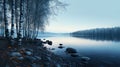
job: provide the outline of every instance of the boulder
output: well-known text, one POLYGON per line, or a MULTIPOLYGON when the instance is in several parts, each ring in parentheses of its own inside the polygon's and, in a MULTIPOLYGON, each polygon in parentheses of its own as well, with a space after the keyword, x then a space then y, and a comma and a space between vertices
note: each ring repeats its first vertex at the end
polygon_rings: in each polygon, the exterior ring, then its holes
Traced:
POLYGON ((21 60, 25 59, 23 58, 25 57, 19 57, 16 59, 21 60))
POLYGON ((72 57, 79 57, 79 55, 75 53, 71 54, 72 57))
POLYGON ((38 60, 41 60, 42 58, 38 56, 36 56, 34 57, 38 60))
POLYGON ((61 45, 57 47, 61 49, 63 48, 65 48, 61 45))
POLYGON ((11 51, 10 56, 14 57, 18 57, 22 56, 21 53, 17 52, 12 52, 11 51))
POLYGON ((81 57, 81 61, 83 64, 87 64, 90 59, 89 57, 81 57))
POLYGON ((77 53, 76 49, 72 48, 67 48, 66 51, 68 53, 77 53))
POLYGON ((26 56, 24 60, 26 62, 34 62, 38 59, 37 58, 30 56, 26 56))
POLYGON ((11 59, 13 63, 21 63, 22 61, 23 59, 24 61, 24 58, 21 53, 17 52, 11 52, 10 55, 10 61, 11 59))
POLYGON ((48 41, 46 41, 48 45, 52 45, 52 41, 46 40, 48 41))
POLYGON ((60 44, 58 45, 62 45, 64 44, 60 44))
POLYGON ((23 55, 32 55, 33 51, 32 49, 23 48, 18 51, 23 55))
POLYGON ((51 50, 55 50, 55 48, 51 48, 51 50))
POLYGON ((32 52, 28 51, 26 51, 25 54, 28 55, 32 55, 32 52))

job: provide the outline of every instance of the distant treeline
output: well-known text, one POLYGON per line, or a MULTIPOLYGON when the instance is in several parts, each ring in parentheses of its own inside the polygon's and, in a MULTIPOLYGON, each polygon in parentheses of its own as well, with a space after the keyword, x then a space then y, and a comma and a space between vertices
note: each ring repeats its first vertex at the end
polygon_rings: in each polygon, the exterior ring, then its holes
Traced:
POLYGON ((81 31, 77 31, 72 33, 71 32, 72 36, 81 37, 93 39, 95 39, 102 40, 100 39, 105 40, 103 39, 108 40, 120 40, 120 27, 115 27, 111 28, 99 28, 86 30, 81 31))

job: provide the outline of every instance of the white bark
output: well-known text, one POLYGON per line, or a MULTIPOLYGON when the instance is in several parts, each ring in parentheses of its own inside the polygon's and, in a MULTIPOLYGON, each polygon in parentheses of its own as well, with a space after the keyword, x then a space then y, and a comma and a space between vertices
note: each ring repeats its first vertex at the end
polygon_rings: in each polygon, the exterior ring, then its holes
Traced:
POLYGON ((15 17, 15 0, 12 0, 12 10, 11 15, 12 13, 11 18, 11 37, 13 40, 14 36, 14 29, 15 17))
POLYGON ((7 37, 8 39, 9 35, 9 32, 8 25, 7 12, 7 2, 8 1, 4 0, 4 4, 3 2, 4 8, 4 17, 5 29, 5 37, 7 37))
POLYGON ((19 18, 20 14, 20 11, 18 7, 19 0, 15 0, 15 17, 16 29, 16 35, 18 36, 16 36, 18 39, 19 27, 19 20, 20 16, 19 18))
POLYGON ((19 29, 19 37, 18 41, 19 41, 18 45, 23 45, 21 44, 22 40, 22 32, 23 28, 24 16, 23 12, 25 11, 23 9, 24 5, 23 7, 24 3, 23 2, 25 1, 21 0, 20 1, 20 16, 19 29))

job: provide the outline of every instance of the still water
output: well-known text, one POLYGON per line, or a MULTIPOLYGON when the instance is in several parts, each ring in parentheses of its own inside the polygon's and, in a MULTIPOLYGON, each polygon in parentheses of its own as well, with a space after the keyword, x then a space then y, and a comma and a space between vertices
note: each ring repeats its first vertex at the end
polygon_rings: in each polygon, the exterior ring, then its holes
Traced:
POLYGON ((66 58, 70 58, 70 56, 65 53, 65 49, 68 47, 70 47, 75 48, 80 56, 86 56, 90 58, 90 60, 87 67, 120 67, 120 43, 119 41, 115 41, 99 40, 94 40, 82 38, 67 36, 57 36, 53 37, 42 37, 41 39, 45 38, 46 39, 53 41, 53 45, 52 46, 44 45, 50 48, 55 48, 55 50, 51 50, 56 54, 62 56, 66 58), (58 47, 61 42, 65 48, 61 49, 58 48, 58 47))

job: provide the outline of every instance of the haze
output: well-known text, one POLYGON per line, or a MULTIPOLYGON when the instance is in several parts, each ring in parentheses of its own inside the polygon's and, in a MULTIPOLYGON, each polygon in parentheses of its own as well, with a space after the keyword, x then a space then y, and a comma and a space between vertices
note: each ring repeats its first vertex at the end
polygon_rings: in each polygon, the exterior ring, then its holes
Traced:
POLYGON ((119 5, 120 1, 120 0, 65 0, 67 1, 62 1, 64 2, 68 4, 68 5, 65 10, 63 10, 60 12, 59 13, 56 17, 53 17, 49 22, 51 23, 46 27, 46 31, 53 32, 71 32, 79 30, 82 30, 94 28, 101 28, 105 27, 103 28, 111 27, 120 26, 120 6, 119 8, 120 4, 119 5))

